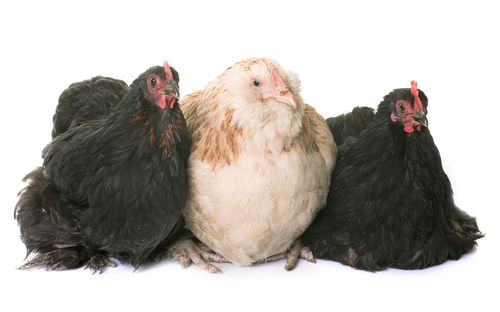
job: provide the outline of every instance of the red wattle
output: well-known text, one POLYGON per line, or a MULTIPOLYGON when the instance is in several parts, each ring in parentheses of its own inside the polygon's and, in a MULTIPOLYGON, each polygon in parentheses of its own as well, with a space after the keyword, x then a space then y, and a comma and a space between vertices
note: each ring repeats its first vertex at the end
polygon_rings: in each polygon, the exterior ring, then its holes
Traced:
POLYGON ((166 107, 166 97, 163 96, 161 97, 157 100, 157 106, 161 108, 161 109, 165 109, 166 107))
POLYGON ((170 109, 173 109, 175 102, 176 98, 173 96, 168 95, 166 96, 165 97, 165 101, 167 102, 170 109))
POLYGON ((406 122, 406 123, 404 128, 405 132, 409 133, 413 133, 414 132, 413 121, 410 121, 406 122))

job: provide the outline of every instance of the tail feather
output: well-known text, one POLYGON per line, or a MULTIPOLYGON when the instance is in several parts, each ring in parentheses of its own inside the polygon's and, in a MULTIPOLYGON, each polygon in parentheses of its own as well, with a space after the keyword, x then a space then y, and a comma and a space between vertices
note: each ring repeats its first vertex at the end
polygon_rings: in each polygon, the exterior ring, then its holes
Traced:
POLYGON ((375 114, 373 109, 368 107, 355 107, 352 112, 334 117, 329 118, 326 120, 329 127, 335 139, 337 146, 339 146, 346 142, 350 138, 357 139, 363 130, 367 128, 369 124, 373 121, 375 114))
POLYGON ((93 120, 104 117, 114 110, 124 95, 128 90, 127 84, 123 81, 107 77, 98 76, 91 79, 71 84, 60 96, 58 105, 53 118, 53 123, 52 138, 83 122, 93 120))
POLYGON ((86 253, 86 249, 77 247, 73 248, 56 249, 51 251, 43 252, 37 252, 24 263, 19 269, 25 270, 30 269, 37 267, 46 267, 47 270, 63 270, 76 268, 80 267, 86 263, 90 258, 86 253))
POLYGON ((454 213, 449 215, 449 222, 453 230, 454 238, 463 249, 464 252, 468 252, 477 244, 476 240, 485 236, 479 229, 475 218, 470 216, 465 212, 461 210, 457 207, 455 207, 454 213))
POLYGON ((26 262, 21 268, 28 268, 41 265, 52 266, 57 269, 63 267, 70 268, 79 266, 86 262, 91 254, 84 246, 84 237, 78 230, 78 226, 68 213, 69 202, 57 191, 43 175, 43 169, 39 167, 27 175, 24 179, 28 184, 19 194, 19 200, 15 208, 15 217, 21 230, 21 238, 27 249, 27 257, 34 252, 34 257, 26 262))
POLYGON ((433 235, 425 243, 422 249, 412 258, 390 266, 397 268, 404 269, 422 269, 431 266, 440 264, 448 260, 457 260, 463 255, 471 251, 477 243, 476 240, 481 238, 485 235, 480 232, 475 218, 470 216, 456 207, 454 211, 448 215, 448 220, 449 230, 444 237, 440 235, 433 235))

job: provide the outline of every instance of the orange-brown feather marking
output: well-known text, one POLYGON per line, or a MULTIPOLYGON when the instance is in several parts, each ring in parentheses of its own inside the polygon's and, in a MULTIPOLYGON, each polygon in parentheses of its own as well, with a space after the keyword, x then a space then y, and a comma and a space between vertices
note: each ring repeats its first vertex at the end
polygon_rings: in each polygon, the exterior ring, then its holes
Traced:
MULTIPOLYGON (((174 131, 179 128, 178 124, 174 122, 174 123, 168 125, 166 131, 159 136, 155 133, 155 129, 151 126, 151 121, 147 119, 143 112, 140 106, 139 109, 133 114, 132 118, 129 122, 130 126, 140 122, 142 123, 139 133, 140 136, 149 135, 149 147, 153 149, 153 146, 158 145, 162 148, 170 149, 173 137, 175 135, 174 131)), ((178 116, 182 113, 180 111, 177 113, 176 120, 178 120, 183 117, 178 116)))
POLYGON ((192 137, 192 156, 197 158, 201 161, 209 164, 214 168, 218 165, 229 165, 233 161, 237 159, 240 152, 239 140, 243 135, 243 129, 236 124, 233 119, 234 109, 228 107, 224 107, 215 100, 219 94, 227 93, 227 89, 220 89, 216 87, 211 87, 208 92, 198 91, 188 95, 182 101, 182 109, 188 125, 188 130, 192 137), (210 117, 206 114, 211 114, 221 118, 220 122, 209 122, 210 117), (205 103, 204 98, 209 100, 209 104, 205 103))
POLYGON ((240 151, 238 144, 238 140, 242 137, 242 129, 235 125, 232 121, 234 110, 232 109, 225 109, 224 118, 219 129, 211 128, 204 132, 203 136, 197 137, 193 144, 193 153, 200 155, 201 161, 211 164, 214 167, 221 164, 225 164, 230 165, 232 160, 236 159, 240 151))
POLYGON ((319 148, 318 144, 321 144, 321 136, 322 134, 318 133, 318 129, 322 129, 319 123, 324 123, 324 121, 314 109, 310 105, 305 104, 304 109, 304 115, 302 121, 301 134, 296 137, 292 143, 292 147, 296 145, 300 146, 304 151, 311 152, 319 152, 319 148))
POLYGON ((143 110, 142 112, 142 107, 139 107, 137 111, 132 115, 133 118, 128 122, 132 125, 133 125, 139 121, 141 120, 145 120, 147 118, 144 115, 143 110))

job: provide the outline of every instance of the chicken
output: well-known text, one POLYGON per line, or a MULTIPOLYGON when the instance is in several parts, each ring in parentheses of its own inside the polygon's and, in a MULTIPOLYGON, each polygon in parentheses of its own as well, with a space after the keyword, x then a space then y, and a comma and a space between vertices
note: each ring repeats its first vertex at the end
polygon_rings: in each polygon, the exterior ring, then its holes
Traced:
POLYGON ((65 132, 71 127, 82 123, 88 121, 106 117, 117 107, 117 105, 129 89, 126 83, 123 81, 107 77, 97 76, 91 79, 71 84, 67 89, 63 91, 59 98, 59 102, 53 118, 53 122, 52 139, 58 135, 65 132))
POLYGON ((20 227, 22 241, 26 245, 28 254, 35 253, 21 268, 44 266, 48 269, 63 270, 87 265, 92 270, 101 272, 109 265, 116 265, 108 258, 113 257, 121 261, 130 263, 137 268, 160 245, 172 238, 183 226, 182 213, 187 197, 187 162, 189 154, 190 142, 184 118, 178 104, 178 74, 166 61, 163 67, 157 66, 149 69, 134 81, 113 112, 106 117, 83 122, 58 135, 43 151, 43 167, 38 168, 26 176, 28 184, 20 193, 20 198, 15 209, 15 216, 20 227))
MULTIPOLYGON (((285 72, 277 62, 268 58, 250 58, 236 63, 204 88, 184 97, 181 104, 193 142, 188 168, 190 190, 186 207, 183 213, 187 227, 199 240, 224 259, 241 266, 288 257, 286 268, 293 269, 299 255, 313 261, 312 255, 296 241, 312 221, 320 207, 325 204, 332 170, 335 162, 336 145, 325 121, 311 106, 304 104, 300 94, 300 82, 296 74, 285 72)), ((213 272, 220 272, 219 268, 206 262, 213 254, 206 255, 206 248, 198 248, 192 241, 184 240, 172 248, 174 256, 185 266, 192 260, 203 268, 213 272)))
POLYGON ((327 120, 337 141, 341 142, 336 168, 332 176, 331 187, 326 206, 302 237, 302 241, 310 246, 316 258, 336 260, 353 267, 370 271, 382 270, 389 267, 401 269, 420 269, 439 264, 449 259, 456 259, 473 248, 476 240, 482 237, 475 220, 455 206, 450 182, 443 169, 439 152, 427 127, 427 96, 417 88, 416 82, 412 82, 411 89, 397 89, 386 95, 375 113, 369 108, 355 108, 352 113, 327 120))

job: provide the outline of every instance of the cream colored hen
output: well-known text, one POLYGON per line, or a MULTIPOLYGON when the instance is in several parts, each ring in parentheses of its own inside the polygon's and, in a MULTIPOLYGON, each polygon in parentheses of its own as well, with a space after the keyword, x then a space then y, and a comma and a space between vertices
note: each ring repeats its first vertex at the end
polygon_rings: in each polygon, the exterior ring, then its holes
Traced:
MULTIPOLYGON (((198 239, 218 254, 238 266, 248 266, 254 263, 283 258, 288 255, 287 269, 293 268, 299 255, 314 261, 312 254, 300 246, 298 239, 313 220, 317 212, 325 203, 336 156, 336 146, 331 133, 325 121, 311 106, 304 104, 300 94, 300 82, 296 74, 284 71, 276 61, 268 58, 250 58, 234 64, 202 90, 189 94, 180 102, 193 142, 188 168, 190 192, 184 215, 187 226, 198 239)), ((185 266, 192 260, 208 271, 219 272, 218 268, 204 261, 223 261, 221 257, 209 253, 188 240, 179 243, 172 249, 176 258, 185 266)))

